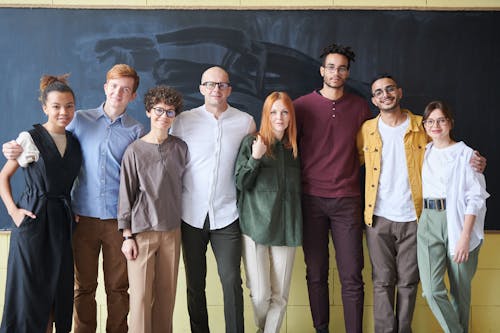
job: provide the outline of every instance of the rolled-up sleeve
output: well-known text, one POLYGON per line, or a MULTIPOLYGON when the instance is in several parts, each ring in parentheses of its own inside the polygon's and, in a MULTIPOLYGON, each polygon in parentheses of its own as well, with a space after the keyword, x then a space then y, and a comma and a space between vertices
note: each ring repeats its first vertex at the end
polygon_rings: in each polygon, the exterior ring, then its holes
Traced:
POLYGON ((466 168, 466 182, 465 201, 466 203, 465 214, 477 216, 486 203, 486 199, 490 196, 486 190, 486 185, 485 176, 481 173, 474 171, 469 164, 466 168))
POLYGON ((17 143, 22 146, 23 150, 22 154, 16 159, 19 165, 24 168, 28 166, 31 163, 38 161, 40 153, 33 140, 31 136, 28 132, 24 131, 25 132, 21 132, 16 140, 17 143))

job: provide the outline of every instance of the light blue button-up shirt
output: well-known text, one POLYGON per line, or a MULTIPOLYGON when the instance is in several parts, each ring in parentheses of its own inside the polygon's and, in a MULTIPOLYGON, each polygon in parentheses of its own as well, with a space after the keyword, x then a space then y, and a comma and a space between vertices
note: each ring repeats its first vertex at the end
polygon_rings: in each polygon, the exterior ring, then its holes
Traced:
POLYGON ((73 120, 67 127, 78 139, 81 145, 83 157, 83 164, 72 193, 74 214, 103 219, 115 219, 117 215, 117 209, 119 190, 121 161, 124 153, 129 144, 144 134, 144 128, 141 123, 125 113, 113 121, 105 113, 102 105, 95 109, 81 110, 76 112, 73 120))

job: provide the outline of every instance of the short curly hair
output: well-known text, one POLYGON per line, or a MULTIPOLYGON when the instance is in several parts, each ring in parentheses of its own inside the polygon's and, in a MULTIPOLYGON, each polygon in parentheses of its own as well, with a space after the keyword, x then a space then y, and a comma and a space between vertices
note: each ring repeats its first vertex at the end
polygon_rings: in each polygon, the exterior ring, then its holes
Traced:
POLYGON ((147 112, 150 112, 153 107, 159 103, 163 103, 170 106, 174 107, 177 116, 182 110, 183 106, 183 99, 182 94, 173 88, 168 86, 161 85, 153 88, 149 89, 144 96, 144 105, 147 112))
POLYGON ((324 48, 319 58, 323 58, 323 65, 325 65, 325 61, 327 56, 330 54, 340 54, 345 56, 348 60, 348 69, 349 69, 351 61, 354 62, 355 60, 355 54, 351 47, 333 43, 324 48))

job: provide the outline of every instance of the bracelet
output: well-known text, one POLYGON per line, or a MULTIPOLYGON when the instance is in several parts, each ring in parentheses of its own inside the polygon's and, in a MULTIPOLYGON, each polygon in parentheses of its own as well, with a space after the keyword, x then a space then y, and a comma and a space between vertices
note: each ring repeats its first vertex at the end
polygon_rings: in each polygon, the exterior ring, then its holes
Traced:
POLYGON ((131 240, 135 239, 135 236, 133 235, 129 236, 125 236, 123 237, 124 239, 124 241, 131 239, 133 239, 131 240))

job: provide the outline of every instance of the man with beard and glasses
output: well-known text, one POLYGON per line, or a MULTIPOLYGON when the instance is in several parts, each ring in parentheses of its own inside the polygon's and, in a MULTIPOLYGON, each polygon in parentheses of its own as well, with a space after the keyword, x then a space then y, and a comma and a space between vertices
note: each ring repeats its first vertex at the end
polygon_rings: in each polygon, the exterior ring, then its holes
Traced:
MULTIPOLYGON (((429 140, 422 123, 422 117, 400 107, 403 92, 394 79, 389 74, 381 74, 372 81, 371 87, 373 104, 379 108, 380 114, 375 118, 365 122, 358 133, 357 144, 361 162, 365 164, 366 171, 364 216, 366 225, 366 237, 372 268, 375 333, 412 333, 411 325, 415 304, 419 279, 417 260, 417 219, 420 215, 423 206, 421 173, 425 149, 429 140)), ((477 154, 470 161, 475 169, 482 172, 485 166, 486 159, 477 154)))
POLYGON ((400 101, 402 97, 402 90, 391 76, 383 74, 377 77, 372 83, 372 101, 380 110, 379 116, 364 123, 358 135, 358 148, 361 160, 366 167, 365 202, 365 216, 367 244, 372 265, 372 274, 374 294, 374 310, 375 332, 379 333, 384 332, 411 332, 411 324, 419 280, 416 252, 417 218, 422 209, 421 178, 421 169, 426 144, 428 139, 422 124, 422 117, 400 107, 400 101), (397 305, 394 311, 395 300, 397 305))
POLYGON ((294 101, 296 114, 302 174, 303 245, 306 267, 306 274, 310 305, 314 326, 319 333, 328 332, 330 310, 328 278, 329 270, 329 231, 332 238, 336 254, 336 260, 341 284, 346 333, 361 333, 362 329, 364 290, 362 277, 363 259, 361 209, 361 198, 359 176, 359 161, 356 149, 356 135, 363 122, 371 116, 368 104, 363 98, 345 91, 345 83, 349 76, 350 63, 354 61, 355 55, 351 48, 335 44, 325 47, 322 54, 323 61, 320 71, 323 81, 323 87, 299 98, 294 101))

